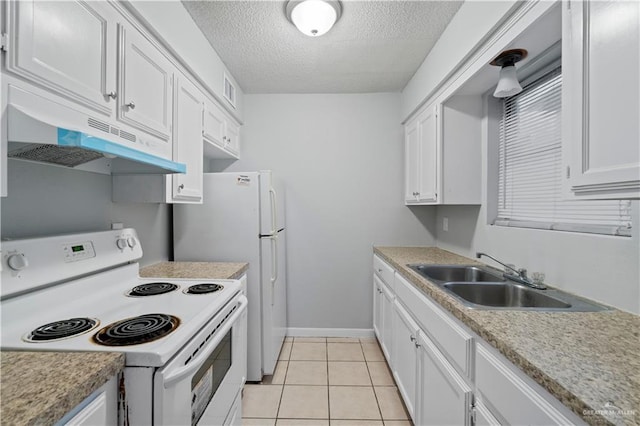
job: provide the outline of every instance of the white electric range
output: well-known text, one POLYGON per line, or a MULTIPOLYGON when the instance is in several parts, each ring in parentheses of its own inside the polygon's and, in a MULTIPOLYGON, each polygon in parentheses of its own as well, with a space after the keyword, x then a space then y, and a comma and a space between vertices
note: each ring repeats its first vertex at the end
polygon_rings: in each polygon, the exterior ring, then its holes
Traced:
POLYGON ((217 425, 234 423, 240 409, 240 393, 246 377, 246 300, 239 280, 140 278, 138 274, 142 248, 134 229, 118 230, 2 242, 1 331, 0 346, 4 350, 53 351, 105 351, 125 353, 126 365, 119 390, 118 416, 120 424, 161 425, 217 425))

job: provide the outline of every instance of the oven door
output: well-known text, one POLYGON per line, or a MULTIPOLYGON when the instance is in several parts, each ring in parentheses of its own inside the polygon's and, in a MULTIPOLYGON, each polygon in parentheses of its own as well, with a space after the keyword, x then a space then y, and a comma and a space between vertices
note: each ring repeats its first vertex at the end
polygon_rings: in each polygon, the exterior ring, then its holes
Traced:
POLYGON ((246 374, 246 314, 247 300, 244 295, 240 294, 221 311, 164 367, 158 370, 154 377, 154 396, 153 401, 154 425, 224 425, 236 397, 244 385, 246 374))

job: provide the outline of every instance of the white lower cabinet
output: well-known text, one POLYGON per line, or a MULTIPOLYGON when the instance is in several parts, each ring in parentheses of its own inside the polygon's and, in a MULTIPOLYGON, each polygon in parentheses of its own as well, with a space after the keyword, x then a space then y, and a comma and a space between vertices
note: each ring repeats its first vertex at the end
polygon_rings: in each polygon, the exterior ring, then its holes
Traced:
POLYGON ((392 292, 383 284, 382 287, 382 323, 383 324, 382 331, 382 342, 381 344, 383 352, 388 358, 392 358, 393 348, 393 339, 394 333, 393 324, 394 300, 395 298, 392 292))
POLYGON ((55 426, 103 426, 114 425, 118 423, 117 396, 117 378, 115 376, 88 397, 74 409, 61 419, 55 426))
POLYGON ((392 326, 393 314, 393 294, 379 277, 374 274, 374 329, 385 357, 391 358, 393 330, 392 326))
POLYGON ((383 299, 380 280, 374 273, 373 278, 373 326, 374 332, 378 340, 381 341, 383 340, 382 333, 383 329, 383 325, 382 302, 383 299))
POLYGON ((483 402, 477 399, 474 404, 472 416, 474 426, 499 426, 500 422, 496 419, 489 409, 485 406, 483 402))
POLYGON ((534 383, 507 360, 484 344, 477 344, 476 369, 476 390, 494 409, 494 414, 509 424, 557 425, 584 424, 581 420, 563 406, 543 389, 534 383))
POLYGON ((374 256, 374 271, 373 275, 374 279, 374 313, 374 330, 379 341, 382 351, 387 359, 392 359, 393 319, 393 302, 395 298, 393 289, 394 279, 394 270, 390 266, 377 256, 374 256))
POLYGON ((461 377, 429 338, 419 334, 417 350, 419 375, 418 373, 417 393, 419 404, 416 404, 416 424, 425 425, 470 425, 469 413, 472 406, 473 395, 472 390, 466 380, 461 377))
MULTIPOLYGON (((584 421, 456 318, 419 290, 394 270, 395 277, 393 286, 389 287, 374 272, 374 327, 378 338, 408 412, 416 425, 489 425, 512 424, 585 425, 584 421), (392 342, 390 353, 384 349, 392 342), (393 311, 385 310, 390 304, 393 311)), ((383 271, 386 264, 376 257, 373 264, 383 271)))
POLYGON ((393 350, 394 358, 391 366, 398 389, 403 398, 406 407, 412 419, 416 422, 415 410, 416 406, 416 391, 418 364, 417 342, 419 327, 397 300, 394 304, 393 331, 393 350))

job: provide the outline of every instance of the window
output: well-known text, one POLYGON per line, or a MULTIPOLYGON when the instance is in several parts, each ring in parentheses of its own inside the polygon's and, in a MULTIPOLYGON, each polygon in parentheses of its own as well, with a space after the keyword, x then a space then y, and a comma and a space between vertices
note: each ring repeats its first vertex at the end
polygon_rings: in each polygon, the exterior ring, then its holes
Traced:
POLYGON ((499 125, 499 158, 497 215, 494 225, 545 229, 627 236, 631 236, 631 205, 629 200, 570 201, 562 199, 561 102, 562 75, 559 67, 541 76, 537 76, 519 95, 503 99, 502 114, 499 125))

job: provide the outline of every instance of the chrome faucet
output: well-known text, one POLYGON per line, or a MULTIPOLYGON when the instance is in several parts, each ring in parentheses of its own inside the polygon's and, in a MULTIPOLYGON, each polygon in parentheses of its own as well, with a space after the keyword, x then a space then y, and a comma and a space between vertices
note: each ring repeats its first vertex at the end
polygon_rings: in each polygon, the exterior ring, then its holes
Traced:
POLYGON ((476 258, 480 259, 483 255, 491 259, 500 264, 513 273, 504 272, 503 277, 510 280, 520 283, 535 289, 543 290, 547 288, 544 284, 540 283, 536 283, 531 280, 527 275, 527 270, 523 268, 517 269, 509 265, 504 263, 492 256, 488 254, 480 252, 476 252, 476 258))

